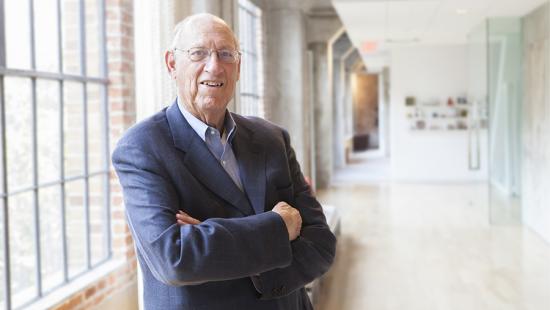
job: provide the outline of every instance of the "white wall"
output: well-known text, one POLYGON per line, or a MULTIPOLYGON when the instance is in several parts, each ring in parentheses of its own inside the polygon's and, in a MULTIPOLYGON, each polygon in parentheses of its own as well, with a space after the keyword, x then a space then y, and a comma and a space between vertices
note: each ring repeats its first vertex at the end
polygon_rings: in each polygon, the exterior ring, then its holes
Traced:
POLYGON ((416 97, 418 105, 427 100, 438 100, 443 103, 449 97, 465 96, 467 91, 467 45, 442 45, 440 46, 404 46, 392 48, 390 63, 390 127, 392 156, 391 157, 391 171, 393 180, 416 181, 464 181, 483 180, 487 179, 486 150, 486 133, 481 133, 481 169, 477 171, 470 171, 468 167, 468 132, 464 130, 410 130, 411 121, 407 117, 407 108, 405 104, 405 97, 410 96, 416 97))
POLYGON ((546 4, 528 15, 523 21, 524 37, 524 89, 522 121, 523 126, 522 135, 523 142, 522 151, 522 190, 521 199, 523 215, 523 219, 526 225, 541 235, 550 244, 550 99, 549 95, 550 83, 550 77, 549 56, 550 52, 549 41, 550 6, 546 4))

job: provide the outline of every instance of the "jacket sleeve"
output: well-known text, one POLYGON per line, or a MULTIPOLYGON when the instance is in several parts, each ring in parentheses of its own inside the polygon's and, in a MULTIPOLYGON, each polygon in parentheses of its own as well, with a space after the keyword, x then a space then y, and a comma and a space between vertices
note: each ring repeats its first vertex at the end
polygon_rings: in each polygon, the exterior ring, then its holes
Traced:
POLYGON ((188 285, 246 277, 273 269, 288 266, 291 261, 291 249, 285 224, 281 217, 273 211, 247 217, 226 219, 216 218, 209 219, 198 225, 177 225, 175 216, 179 206, 178 194, 172 184, 167 178, 167 173, 155 158, 138 146, 119 144, 112 154, 113 164, 122 185, 128 223, 138 252, 156 279, 168 285, 188 285))
POLYGON ((292 260, 289 266, 273 269, 251 278, 256 288, 261 294, 262 299, 276 298, 287 295, 304 286, 327 271, 334 260, 336 244, 336 238, 329 228, 321 206, 312 194, 310 187, 305 181, 302 174, 293 149, 291 148, 288 133, 283 130, 287 156, 294 192, 294 201, 290 204, 299 210, 302 220, 302 227, 300 236, 291 242, 292 260))

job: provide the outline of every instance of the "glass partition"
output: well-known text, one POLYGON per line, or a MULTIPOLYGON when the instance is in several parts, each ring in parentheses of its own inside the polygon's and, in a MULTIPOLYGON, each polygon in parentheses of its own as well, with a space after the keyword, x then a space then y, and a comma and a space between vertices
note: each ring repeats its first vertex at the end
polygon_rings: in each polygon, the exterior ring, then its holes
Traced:
POLYGON ((468 102, 470 106, 468 144, 469 168, 475 170, 485 166, 488 168, 488 189, 489 219, 492 224, 521 224, 520 194, 521 190, 521 112, 522 90, 522 35, 521 18, 492 18, 485 21, 473 30, 468 37, 468 102))
POLYGON ((521 114, 522 90, 522 29, 521 18, 492 18, 487 21, 488 58, 487 77, 489 112, 489 198, 491 223, 498 224, 521 224, 521 208, 520 204, 521 182, 521 114))

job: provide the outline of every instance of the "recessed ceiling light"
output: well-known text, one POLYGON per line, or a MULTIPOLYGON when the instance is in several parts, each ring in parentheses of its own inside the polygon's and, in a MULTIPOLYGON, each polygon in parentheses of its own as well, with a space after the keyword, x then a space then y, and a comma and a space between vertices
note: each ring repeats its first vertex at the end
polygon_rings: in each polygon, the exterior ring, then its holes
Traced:
POLYGON ((456 9, 456 14, 460 15, 464 15, 468 13, 468 10, 466 9, 456 9))

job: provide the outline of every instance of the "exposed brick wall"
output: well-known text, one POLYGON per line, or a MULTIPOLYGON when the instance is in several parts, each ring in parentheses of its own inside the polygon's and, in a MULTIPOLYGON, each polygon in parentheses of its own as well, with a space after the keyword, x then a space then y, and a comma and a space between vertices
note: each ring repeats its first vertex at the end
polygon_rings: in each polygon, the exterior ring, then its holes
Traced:
MULTIPOLYGON (((136 281, 136 274, 134 265, 129 264, 112 273, 98 281, 88 286, 81 291, 68 298, 61 304, 53 308, 57 310, 90 309, 96 307, 107 298, 130 285, 136 281)), ((123 309, 116 309, 119 310, 125 310, 123 309)))
MULTIPOLYGON (((109 84, 108 89, 110 140, 110 150, 112 150, 124 131, 136 122, 134 69, 134 52, 133 39, 134 35, 133 18, 133 0, 106 0, 106 22, 109 84)), ((111 166, 110 178, 111 198, 111 223, 113 258, 126 262, 122 267, 116 270, 68 298, 63 302, 53 308, 57 310, 78 309, 88 309, 93 308, 109 297, 136 283, 136 258, 132 239, 125 220, 122 192, 115 173, 111 166)))
MULTIPOLYGON (((120 137, 130 126, 134 124, 136 119, 134 65, 133 20, 133 0, 106 0, 106 7, 107 39, 108 57, 109 82, 110 126, 111 151, 120 137)), ((111 205, 113 240, 113 249, 115 258, 135 259, 133 244, 125 220, 122 193, 115 172, 111 168, 111 205)))

